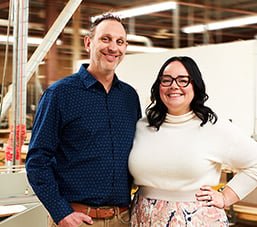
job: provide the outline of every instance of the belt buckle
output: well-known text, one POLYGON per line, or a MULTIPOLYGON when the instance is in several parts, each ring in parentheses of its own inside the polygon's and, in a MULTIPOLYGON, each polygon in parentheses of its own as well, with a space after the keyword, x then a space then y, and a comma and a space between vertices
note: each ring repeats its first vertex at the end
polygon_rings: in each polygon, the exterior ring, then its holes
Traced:
POLYGON ((114 218, 116 214, 115 209, 115 207, 102 207, 102 209, 108 210, 112 209, 113 211, 113 215, 109 217, 105 217, 104 219, 113 219, 114 218))

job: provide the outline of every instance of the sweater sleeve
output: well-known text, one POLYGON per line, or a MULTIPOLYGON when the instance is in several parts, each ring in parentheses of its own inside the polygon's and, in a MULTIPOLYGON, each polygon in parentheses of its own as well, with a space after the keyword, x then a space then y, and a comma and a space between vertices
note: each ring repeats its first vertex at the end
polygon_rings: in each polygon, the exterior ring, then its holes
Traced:
POLYGON ((230 133, 230 138, 231 144, 228 153, 228 163, 236 172, 235 176, 228 182, 228 186, 230 186, 238 196, 241 200, 257 187, 257 142, 252 139, 246 135, 245 135, 235 126, 233 124, 230 133))
POLYGON ((251 192, 257 187, 257 181, 243 172, 239 172, 231 179, 227 185, 231 188, 232 188, 235 193, 237 194, 240 199, 241 200, 251 192))

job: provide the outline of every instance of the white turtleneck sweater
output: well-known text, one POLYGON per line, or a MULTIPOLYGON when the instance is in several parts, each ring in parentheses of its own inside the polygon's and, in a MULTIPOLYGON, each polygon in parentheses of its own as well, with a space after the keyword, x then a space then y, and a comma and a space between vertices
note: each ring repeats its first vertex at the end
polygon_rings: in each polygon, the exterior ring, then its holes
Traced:
POLYGON ((158 131, 153 127, 149 127, 146 118, 140 120, 137 125, 136 134, 133 147, 129 157, 129 169, 134 178, 134 183, 142 187, 147 195, 156 199, 173 200, 173 199, 182 200, 195 200, 194 194, 199 191, 201 186, 206 185, 214 186, 218 184, 220 177, 222 164, 226 164, 238 172, 228 184, 241 199, 257 187, 257 144, 254 140, 240 132, 238 128, 229 121, 218 118, 218 120, 214 125, 209 122, 202 127, 200 125, 201 121, 192 111, 182 116, 174 116, 167 114, 165 121, 158 131))

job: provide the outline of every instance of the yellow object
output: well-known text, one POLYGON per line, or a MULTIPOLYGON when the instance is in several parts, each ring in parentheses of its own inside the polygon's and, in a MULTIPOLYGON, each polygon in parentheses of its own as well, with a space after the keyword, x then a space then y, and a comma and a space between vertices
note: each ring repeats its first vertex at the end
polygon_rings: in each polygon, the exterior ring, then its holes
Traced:
POLYGON ((222 183, 219 184, 215 186, 210 187, 214 190, 219 191, 221 191, 225 188, 226 184, 222 183))
POLYGON ((131 195, 135 194, 137 192, 138 188, 136 185, 133 185, 131 191, 131 195))

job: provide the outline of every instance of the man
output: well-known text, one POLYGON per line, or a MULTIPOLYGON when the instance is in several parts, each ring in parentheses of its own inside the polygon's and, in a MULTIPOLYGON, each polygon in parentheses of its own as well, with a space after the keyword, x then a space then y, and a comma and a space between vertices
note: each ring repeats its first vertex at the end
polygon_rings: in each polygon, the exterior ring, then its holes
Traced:
POLYGON ((124 57, 127 46, 126 31, 124 26, 119 18, 110 14, 105 14, 92 24, 89 36, 85 37, 85 46, 90 55, 90 64, 81 66, 78 72, 51 85, 43 94, 39 104, 33 127, 29 150, 26 161, 26 168, 29 181, 36 194, 50 214, 53 220, 48 226, 72 227, 93 225, 94 226, 128 226, 131 183, 131 177, 128 171, 128 157, 133 141, 136 123, 141 116, 141 112, 138 95, 132 87, 119 80, 115 74, 115 69, 124 57))

